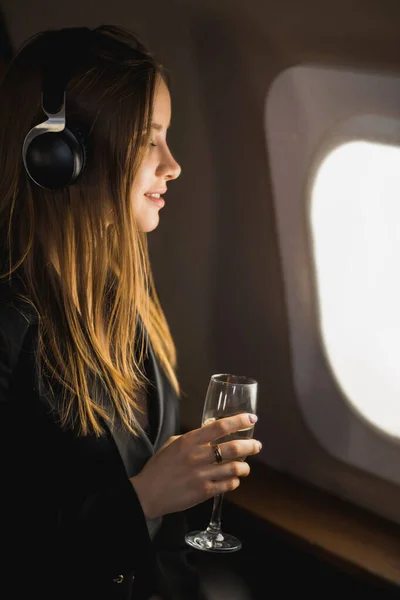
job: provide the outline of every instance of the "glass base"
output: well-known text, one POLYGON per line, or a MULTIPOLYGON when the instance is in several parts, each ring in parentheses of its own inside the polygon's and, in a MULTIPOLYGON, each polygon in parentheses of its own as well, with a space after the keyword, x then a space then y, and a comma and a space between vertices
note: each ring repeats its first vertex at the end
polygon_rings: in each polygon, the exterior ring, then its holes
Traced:
POLYGON ((206 531, 194 531, 189 533, 185 537, 185 542, 192 547, 198 550, 209 552, 214 552, 225 553, 237 551, 241 549, 242 545, 241 541, 232 535, 221 532, 217 533, 213 533, 206 531))

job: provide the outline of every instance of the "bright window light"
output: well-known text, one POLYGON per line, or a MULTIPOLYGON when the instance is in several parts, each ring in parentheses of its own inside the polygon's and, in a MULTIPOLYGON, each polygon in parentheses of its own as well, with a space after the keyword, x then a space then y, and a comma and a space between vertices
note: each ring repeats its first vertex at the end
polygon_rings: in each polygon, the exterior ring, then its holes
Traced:
POLYGON ((350 403, 370 422, 392 436, 400 437, 400 147, 362 141, 353 141, 340 146, 327 155, 319 167, 312 189, 310 213, 321 330, 327 356, 336 380, 350 403))

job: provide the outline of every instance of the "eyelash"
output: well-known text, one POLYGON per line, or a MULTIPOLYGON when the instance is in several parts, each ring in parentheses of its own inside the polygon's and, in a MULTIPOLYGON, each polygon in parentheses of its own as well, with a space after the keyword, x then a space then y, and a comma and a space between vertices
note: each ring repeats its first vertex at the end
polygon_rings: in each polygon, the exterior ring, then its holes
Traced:
POLYGON ((155 147, 158 145, 152 142, 150 143, 150 147, 155 147))

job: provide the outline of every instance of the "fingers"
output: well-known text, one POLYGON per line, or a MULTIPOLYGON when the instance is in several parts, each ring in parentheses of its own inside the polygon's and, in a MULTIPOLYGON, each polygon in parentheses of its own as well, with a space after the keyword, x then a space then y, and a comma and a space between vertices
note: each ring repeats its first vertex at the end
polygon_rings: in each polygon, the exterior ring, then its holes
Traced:
POLYGON ((250 472, 250 465, 246 462, 240 462, 235 461, 231 462, 217 465, 216 464, 208 466, 203 473, 203 476, 208 480, 214 481, 218 481, 243 477, 247 477, 250 472))
MULTIPOLYGON (((219 443, 219 447, 223 462, 241 459, 241 458, 258 454, 262 448, 261 442, 252 438, 246 439, 238 439, 219 443)), ((188 443, 188 445, 182 445, 182 449, 187 455, 191 465, 195 467, 200 464, 208 464, 216 462, 216 456, 211 442, 196 446, 194 437, 187 437, 185 443, 185 438, 188 434, 181 436, 181 443, 184 444, 188 443)), ((196 430, 188 433, 195 433, 201 430, 196 430)))
POLYGON ((206 470, 202 472, 202 478, 204 482, 204 499, 208 499, 216 495, 231 491, 240 486, 240 477, 247 477, 250 472, 250 466, 245 462, 231 462, 229 463, 209 465, 206 470))
POLYGON ((208 487, 205 499, 208 499, 215 496, 215 495, 224 493, 232 491, 237 488, 240 484, 240 479, 236 477, 233 478, 219 481, 213 481, 208 487))
POLYGON ((222 490, 216 493, 225 493, 231 491, 232 491, 238 487, 239 487, 240 483, 240 479, 238 478, 232 478, 234 479, 227 480, 220 482, 218 488, 221 489, 222 487, 222 490))
MULTIPOLYGON (((258 440, 250 439, 244 440, 235 440, 228 442, 219 444, 220 453, 224 462, 235 460, 239 458, 258 454, 261 450, 261 444, 258 440)), ((213 463, 215 460, 215 454, 212 447, 207 452, 212 458, 213 463)))
POLYGON ((257 418, 253 421, 249 418, 254 416, 247 413, 241 413, 234 416, 222 418, 200 428, 192 431, 185 435, 189 436, 190 435, 193 442, 196 443, 203 444, 215 441, 239 430, 248 429, 254 426, 257 418))

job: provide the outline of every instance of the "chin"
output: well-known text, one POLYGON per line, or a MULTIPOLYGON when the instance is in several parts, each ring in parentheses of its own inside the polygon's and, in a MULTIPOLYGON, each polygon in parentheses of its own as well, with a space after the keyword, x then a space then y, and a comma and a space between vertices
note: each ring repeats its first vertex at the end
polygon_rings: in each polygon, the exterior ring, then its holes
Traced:
POLYGON ((140 229, 143 233, 149 233, 155 230, 157 227, 159 223, 159 216, 157 212, 157 215, 150 218, 140 220, 138 224, 140 229))

